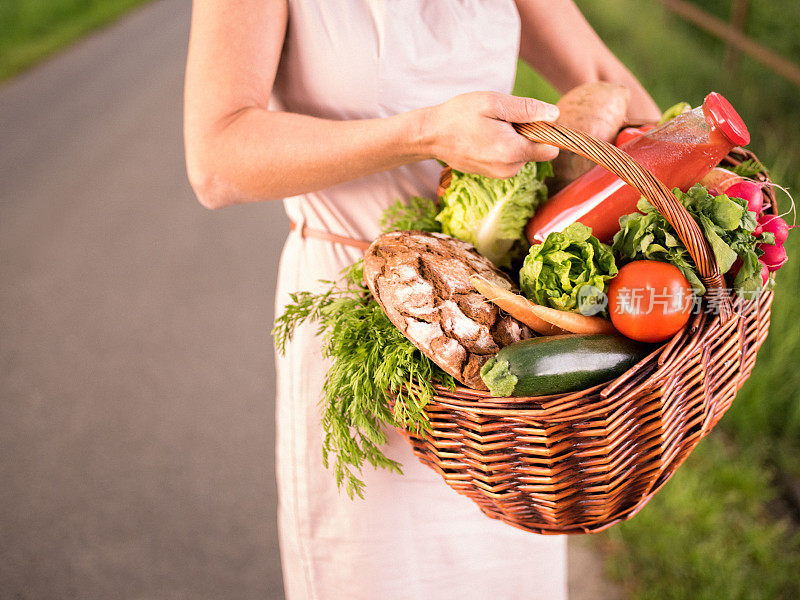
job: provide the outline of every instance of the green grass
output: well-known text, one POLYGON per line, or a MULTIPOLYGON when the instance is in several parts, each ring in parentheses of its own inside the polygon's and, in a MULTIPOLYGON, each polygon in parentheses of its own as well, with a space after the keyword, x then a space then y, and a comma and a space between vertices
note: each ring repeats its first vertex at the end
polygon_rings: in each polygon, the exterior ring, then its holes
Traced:
POLYGON ((81 37, 90 31, 110 22, 130 9, 147 0, 1 0, 0 5, 0 81, 20 72, 81 37))
POLYGON ((624 581, 630 597, 643 599, 686 600, 769 600, 797 598, 800 593, 798 578, 800 571, 800 540, 794 535, 785 521, 772 519, 766 509, 775 498, 775 491, 770 485, 770 473, 764 469, 758 453, 729 446, 722 435, 716 433, 702 442, 668 484, 643 511, 631 520, 597 536, 599 545, 613 557, 610 565, 612 574, 624 581))
MULTIPOLYGON (((636 517, 592 538, 609 554, 611 571, 625 585, 630 597, 645 600, 799 598, 800 590, 800 542, 791 525, 770 515, 779 492, 773 482, 776 468, 800 475, 800 328, 796 326, 800 315, 800 234, 794 231, 786 245, 790 260, 778 274, 771 333, 760 352, 754 372, 715 432, 701 444, 677 474, 636 517)), ((748 124, 752 135, 751 149, 769 166, 774 180, 790 189, 800 199, 800 90, 745 56, 733 78, 721 68, 724 44, 669 14, 652 0, 578 0, 578 4, 606 43, 631 69, 663 108, 683 99, 697 106, 708 91, 719 91, 729 98, 748 124)), ((747 34, 794 61, 800 63, 800 41, 790 23, 800 18, 795 2, 752 2, 747 34)), ((516 92, 552 101, 558 95, 526 66, 519 67, 516 92)), ((730 0, 694 0, 722 18, 727 18, 730 0)), ((782 195, 782 208, 788 208, 788 199, 782 195)))

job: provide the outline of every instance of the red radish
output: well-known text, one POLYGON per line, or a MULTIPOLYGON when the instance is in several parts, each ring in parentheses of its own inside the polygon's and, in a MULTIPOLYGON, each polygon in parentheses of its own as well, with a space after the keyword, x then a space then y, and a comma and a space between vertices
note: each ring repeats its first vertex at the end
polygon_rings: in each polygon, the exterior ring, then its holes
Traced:
POLYGON ((762 265, 761 271, 762 281, 763 285, 766 286, 769 280, 770 275, 770 271, 767 265, 761 263, 762 265))
POLYGON ((712 170, 700 180, 700 184, 707 188, 711 193, 712 189, 716 194, 725 193, 728 188, 737 183, 744 180, 743 178, 724 168, 717 167, 712 170))
POLYGON ((741 258, 737 256, 736 260, 735 261, 732 265, 728 272, 731 276, 736 276, 741 268, 742 264, 742 262, 741 258))
POLYGON ((764 244, 760 244, 758 247, 764 252, 758 259, 771 271, 777 271, 788 259, 785 249, 782 245, 764 244))
POLYGON ((757 229, 761 228, 761 232, 770 232, 774 234, 775 238, 775 245, 782 246, 788 237, 789 227, 785 220, 778 216, 774 215, 763 215, 758 218, 758 225, 757 229))
POLYGON ((744 199, 747 203, 748 210, 760 215, 763 207, 764 198, 761 189, 763 184, 747 180, 743 180, 728 187, 725 192, 730 197, 734 197, 744 199))
MULTIPOLYGON (((736 260, 730 269, 727 274, 731 277, 735 277, 738 273, 741 268, 742 264, 741 260, 738 256, 736 260)), ((765 286, 769 279, 770 271, 767 265, 762 262, 760 257, 759 261, 762 266, 760 272, 762 277, 762 281, 765 286)))

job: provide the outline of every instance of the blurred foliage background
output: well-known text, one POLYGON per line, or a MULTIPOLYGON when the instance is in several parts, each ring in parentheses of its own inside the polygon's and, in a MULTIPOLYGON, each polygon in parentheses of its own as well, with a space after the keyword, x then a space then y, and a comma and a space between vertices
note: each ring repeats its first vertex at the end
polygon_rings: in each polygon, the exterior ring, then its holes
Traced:
POLYGON ((0 0, 0 81, 18 73, 94 29, 110 22, 144 0, 0 0))
MULTIPOLYGON (((800 289, 800 235, 792 233, 786 247, 791 261, 779 272, 770 335, 760 352, 754 372, 713 434, 707 438, 653 501, 633 519, 593 538, 608 555, 610 573, 622 582, 631 597, 645 599, 800 599, 800 542, 797 507, 790 500, 800 478, 800 335, 797 300, 800 289)), ((751 148, 770 169, 772 178, 800 198, 800 88, 742 53, 734 72, 724 67, 725 43, 666 10, 655 0, 578 0, 578 5, 605 42, 636 75, 663 109, 684 99, 697 107, 709 91, 721 91, 739 111, 752 132, 751 148)), ((747 36, 800 65, 800 4, 795 0, 752 0, 749 7, 744 29, 747 36)), ((516 92, 552 101, 559 95, 524 64, 519 67, 516 92)), ((692 0, 693 4, 728 22, 732 0, 692 0)), ((779 193, 780 210, 790 210, 791 202, 784 193, 779 193)))

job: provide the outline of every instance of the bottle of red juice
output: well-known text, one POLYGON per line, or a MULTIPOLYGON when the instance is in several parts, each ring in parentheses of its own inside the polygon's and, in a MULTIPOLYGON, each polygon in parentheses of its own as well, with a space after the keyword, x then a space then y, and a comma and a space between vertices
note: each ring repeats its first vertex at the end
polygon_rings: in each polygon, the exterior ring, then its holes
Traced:
MULTIPOLYGON (((685 113, 650 131, 623 144, 620 148, 648 169, 670 189, 677 187, 684 191, 699 181, 725 157, 733 147, 746 145, 750 139, 749 133, 742 119, 728 101, 720 94, 713 92, 706 97, 702 106, 685 113)), ((567 226, 577 221, 591 227, 594 235, 602 241, 610 242, 619 227, 618 221, 621 216, 634 212, 641 193, 601 166, 596 166, 556 194, 538 210, 526 226, 526 235, 531 244, 542 242, 550 232, 563 230, 567 226)))

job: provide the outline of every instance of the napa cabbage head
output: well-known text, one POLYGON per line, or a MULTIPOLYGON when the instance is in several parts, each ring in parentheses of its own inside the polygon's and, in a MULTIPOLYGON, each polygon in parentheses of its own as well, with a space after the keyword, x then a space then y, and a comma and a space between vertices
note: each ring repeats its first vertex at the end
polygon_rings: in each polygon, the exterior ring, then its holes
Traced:
POLYGON ((451 182, 442 197, 442 208, 436 218, 442 225, 442 232, 473 244, 478 252, 499 266, 510 267, 512 256, 521 244, 525 244, 523 232, 526 223, 533 215, 536 209, 547 197, 547 190, 543 182, 544 177, 552 175, 550 162, 539 163, 529 162, 513 177, 506 179, 497 179, 453 170, 451 182))

